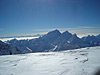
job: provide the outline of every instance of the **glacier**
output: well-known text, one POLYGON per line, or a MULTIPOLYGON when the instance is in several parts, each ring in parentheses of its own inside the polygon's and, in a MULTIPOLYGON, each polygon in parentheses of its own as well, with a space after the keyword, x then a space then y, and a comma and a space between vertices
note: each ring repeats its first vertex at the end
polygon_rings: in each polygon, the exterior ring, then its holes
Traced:
POLYGON ((98 47, 89 47, 77 49, 68 50, 64 51, 54 52, 47 52, 29 53, 25 54, 9 55, 4 55, 0 56, 0 75, 94 75, 94 74, 100 67, 100 46, 96 46, 98 47))

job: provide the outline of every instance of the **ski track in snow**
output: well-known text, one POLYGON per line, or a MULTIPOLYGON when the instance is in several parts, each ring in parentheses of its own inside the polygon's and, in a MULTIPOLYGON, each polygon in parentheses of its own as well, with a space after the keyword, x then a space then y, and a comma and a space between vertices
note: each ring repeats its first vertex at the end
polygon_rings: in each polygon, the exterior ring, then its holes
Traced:
POLYGON ((51 52, 35 53, 24 54, 14 55, 10 55, 0 56, 0 75, 93 75, 98 68, 100 68, 100 46, 96 47, 85 48, 70 50, 58 52, 51 52))

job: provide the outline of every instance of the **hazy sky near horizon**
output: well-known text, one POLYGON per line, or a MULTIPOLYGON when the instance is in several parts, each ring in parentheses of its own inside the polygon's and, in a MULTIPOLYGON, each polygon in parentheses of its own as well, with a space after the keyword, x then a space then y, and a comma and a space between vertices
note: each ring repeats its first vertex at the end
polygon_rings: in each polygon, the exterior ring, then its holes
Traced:
POLYGON ((92 34, 97 35, 95 34, 100 34, 100 0, 0 0, 0 37, 5 36, 25 35, 29 35, 37 33, 41 33, 41 34, 49 31, 54 29, 58 29, 62 31, 68 30, 69 31, 73 33, 77 33, 80 36, 92 34))

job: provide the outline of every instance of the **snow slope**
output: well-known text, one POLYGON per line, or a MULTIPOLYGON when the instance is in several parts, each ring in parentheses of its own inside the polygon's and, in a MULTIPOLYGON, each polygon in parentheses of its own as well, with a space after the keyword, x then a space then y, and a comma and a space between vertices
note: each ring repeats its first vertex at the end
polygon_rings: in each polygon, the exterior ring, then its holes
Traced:
POLYGON ((47 52, 39 53, 34 53, 14 55, 10 55, 0 56, 0 75, 94 75, 95 71, 97 71, 98 68, 100 68, 100 46, 96 47, 90 47, 72 50, 63 51, 59 52, 49 52, 45 53, 47 52))

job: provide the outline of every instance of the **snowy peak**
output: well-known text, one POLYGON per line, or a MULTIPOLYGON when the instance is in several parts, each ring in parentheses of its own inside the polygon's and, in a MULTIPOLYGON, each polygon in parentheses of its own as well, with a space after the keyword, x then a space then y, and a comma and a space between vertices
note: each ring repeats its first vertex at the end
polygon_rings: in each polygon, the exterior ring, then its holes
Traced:
POLYGON ((46 36, 52 36, 52 37, 56 35, 57 37, 57 35, 61 35, 62 34, 58 31, 60 30, 55 29, 57 30, 52 31, 47 33, 46 36))
POLYGON ((70 33, 66 30, 66 31, 61 34, 72 34, 70 33))
POLYGON ((71 38, 69 39, 71 40, 75 40, 79 39, 76 34, 73 34, 71 38))
POLYGON ((52 42, 58 38, 61 34, 57 29, 55 30, 50 32, 43 36, 42 39, 43 39, 47 42, 52 42))
POLYGON ((56 29, 57 30, 54 30, 48 33, 60 33, 60 31, 56 29))
POLYGON ((65 33, 64 31, 60 37, 67 40, 73 35, 67 31, 65 31, 65 33))
POLYGON ((75 34, 72 35, 75 37, 77 37, 77 35, 75 34))
POLYGON ((70 44, 73 45, 78 44, 76 45, 84 46, 85 45, 86 46, 84 42, 78 37, 77 36, 76 34, 73 34, 71 38, 69 40, 70 44))
POLYGON ((72 35, 72 34, 67 31, 64 32, 52 43, 56 45, 59 44, 60 44, 64 42, 67 42, 72 35))
POLYGON ((15 39, 13 39, 9 41, 8 39, 7 43, 9 43, 13 44, 17 42, 18 42, 18 40, 14 38, 15 39))

